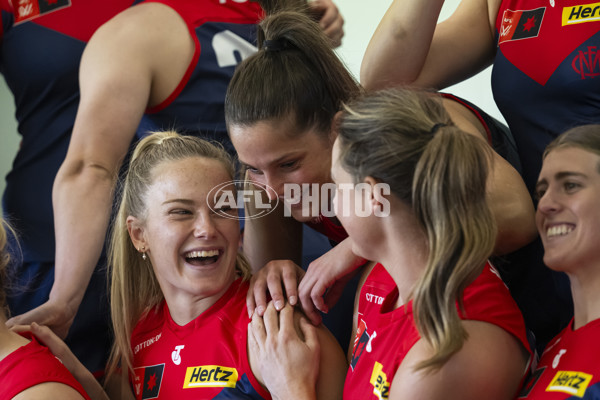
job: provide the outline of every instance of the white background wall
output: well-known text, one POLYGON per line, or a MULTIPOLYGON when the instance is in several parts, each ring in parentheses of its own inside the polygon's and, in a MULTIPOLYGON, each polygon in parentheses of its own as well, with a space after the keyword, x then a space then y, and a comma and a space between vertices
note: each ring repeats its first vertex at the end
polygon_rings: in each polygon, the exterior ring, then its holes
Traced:
MULTIPOLYGON (((378 23, 390 4, 392 0, 373 0, 367 3, 359 0, 335 0, 345 19, 345 36, 342 45, 337 52, 358 79, 360 64, 366 47, 378 23)), ((19 138, 14 117, 14 101, 4 81, 0 79, 0 192, 4 191, 4 178, 9 170, 18 147, 19 138)), ((502 119, 493 101, 490 84, 490 70, 488 69, 471 79, 445 90, 470 100, 497 118, 502 119)), ((460 0, 446 0, 440 19, 445 19, 453 12, 460 0)))

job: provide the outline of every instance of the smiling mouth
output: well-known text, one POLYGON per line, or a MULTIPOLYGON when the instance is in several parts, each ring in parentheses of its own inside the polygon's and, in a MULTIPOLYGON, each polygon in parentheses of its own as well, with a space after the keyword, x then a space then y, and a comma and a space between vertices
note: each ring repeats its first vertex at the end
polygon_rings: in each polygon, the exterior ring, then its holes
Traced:
POLYGON ((563 236, 568 234, 572 231, 573 231, 574 227, 570 225, 562 224, 564 225, 559 225, 553 226, 548 228, 546 234, 548 238, 554 237, 557 236, 563 236))
POLYGON ((215 250, 201 251, 192 251, 185 254, 186 262, 192 265, 196 266, 200 266, 209 265, 215 263, 218 259, 220 255, 219 250, 215 250))

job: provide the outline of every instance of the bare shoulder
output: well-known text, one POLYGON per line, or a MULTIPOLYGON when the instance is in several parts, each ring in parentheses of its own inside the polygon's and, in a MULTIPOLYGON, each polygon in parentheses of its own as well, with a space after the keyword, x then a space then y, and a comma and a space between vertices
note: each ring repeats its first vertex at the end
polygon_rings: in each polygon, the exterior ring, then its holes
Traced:
POLYGON ((56 382, 46 382, 34 386, 21 392, 12 399, 15 400, 52 400, 56 399, 67 400, 80 400, 85 398, 77 391, 68 385, 56 382))
POLYGON ((474 399, 508 400, 514 398, 526 369, 528 361, 528 353, 514 336, 495 325, 478 321, 463 321, 468 337, 462 348, 447 361, 439 370, 431 371, 415 370, 415 365, 429 357, 432 353, 431 348, 424 340, 420 340, 409 352, 394 376, 390 391, 390 399, 445 399, 467 400, 474 399))
POLYGON ((160 3, 144 3, 126 9, 108 21, 97 30, 90 41, 91 45, 102 43, 112 43, 125 48, 135 46, 143 50, 142 44, 156 45, 156 41, 172 41, 176 39, 173 45, 177 45, 183 35, 188 35, 187 26, 179 14, 172 8, 160 3))

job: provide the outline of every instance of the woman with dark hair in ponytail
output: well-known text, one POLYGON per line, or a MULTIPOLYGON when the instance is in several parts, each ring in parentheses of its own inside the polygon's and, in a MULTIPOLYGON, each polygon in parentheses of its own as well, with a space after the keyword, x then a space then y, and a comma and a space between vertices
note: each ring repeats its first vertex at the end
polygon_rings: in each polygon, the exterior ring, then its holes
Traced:
MULTIPOLYGON (((255 308, 261 316, 266 306, 266 292, 268 287, 276 309, 282 308, 286 298, 293 304, 300 300, 305 311, 314 323, 320 321, 318 310, 327 312, 335 302, 348 273, 363 263, 364 259, 354 254, 346 233, 335 217, 323 215, 323 205, 330 206, 334 190, 322 190, 328 186, 333 187, 330 173, 332 148, 335 137, 335 114, 348 102, 361 96, 362 90, 332 50, 315 23, 300 12, 279 12, 265 18, 259 26, 259 51, 238 66, 228 88, 225 104, 225 114, 229 135, 250 181, 273 188, 270 200, 289 203, 291 219, 274 212, 268 216, 245 221, 244 249, 255 271, 263 268, 256 276, 253 292, 257 299, 249 298, 249 311, 255 308), (310 264, 307 273, 297 289, 298 274, 290 273, 291 262, 282 260, 294 259, 300 240, 301 222, 323 233, 338 244, 330 251, 310 264), (301 196, 292 196, 294 188, 302 188, 301 196), (282 276, 285 292, 281 287, 282 276)), ((494 249, 494 254, 507 254, 530 242, 535 237, 534 208, 523 183, 515 169, 494 152, 494 167, 489 186, 491 201, 498 228, 498 237, 494 249)), ((495 144, 493 121, 452 96, 430 102, 436 110, 421 110, 434 123, 455 124, 477 136, 484 147, 486 138, 490 145, 495 144)), ((419 119, 412 114, 414 107, 408 103, 406 112, 397 118, 419 119)), ((377 290, 377 296, 386 295, 390 285, 385 285, 377 290)), ((439 99, 432 93, 419 97, 425 99, 439 99)), ((247 215, 254 215, 251 208, 247 215)))
MULTIPOLYGON (((390 90, 372 94, 349 104, 341 115, 338 135, 333 148, 331 173, 337 186, 334 204, 338 218, 348 233, 354 254, 379 262, 391 276, 396 287, 383 301, 377 314, 359 324, 344 392, 344 399, 512 399, 518 391, 531 357, 524 322, 517 305, 488 259, 494 248, 497 232, 495 220, 487 200, 488 174, 494 162, 490 148, 479 137, 465 132, 450 122, 438 122, 439 106, 423 93, 407 90, 390 90)), ((265 334, 261 324, 254 323, 252 333, 258 338, 265 334)))

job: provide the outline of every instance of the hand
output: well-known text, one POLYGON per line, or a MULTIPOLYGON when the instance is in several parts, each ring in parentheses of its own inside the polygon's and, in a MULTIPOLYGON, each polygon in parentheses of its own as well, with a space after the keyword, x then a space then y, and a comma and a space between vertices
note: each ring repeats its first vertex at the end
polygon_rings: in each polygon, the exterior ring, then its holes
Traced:
POLYGON ((53 330, 60 338, 64 339, 67 335, 75 316, 77 310, 72 307, 67 303, 54 300, 48 300, 47 302, 23 314, 11 318, 6 322, 6 326, 10 328, 16 325, 28 325, 34 323, 46 326, 53 330))
POLYGON ((329 251, 311 263, 310 263, 305 276, 300 283, 298 290, 303 310, 309 319, 317 326, 321 321, 321 316, 319 311, 326 313, 334 306, 339 299, 346 284, 353 275, 349 274, 366 261, 352 253, 351 240, 347 238, 329 251))
POLYGON ((257 357, 262 380, 274 399, 316 399, 316 394, 315 390, 319 367, 320 346, 317 335, 317 328, 313 326, 305 319, 301 317, 299 321, 299 331, 296 330, 294 323, 294 308, 288 304, 278 313, 271 302, 262 318, 255 314, 250 325, 249 334, 249 348, 257 357))
POLYGON ((267 306, 267 292, 271 296, 275 309, 279 311, 285 306, 285 299, 283 290, 284 287, 288 302, 293 306, 297 304, 298 298, 298 282, 304 274, 303 270, 293 262, 288 260, 273 260, 268 263, 255 274, 252 277, 246 300, 249 317, 251 317, 255 311, 259 316, 263 316, 267 306))
POLYGON ((343 28, 344 20, 337 7, 332 0, 314 0, 309 2, 310 12, 317 18, 319 23, 325 34, 329 37, 334 48, 340 46, 344 33, 343 28))
POLYGON ((77 358, 68 347, 51 329, 46 326, 41 326, 34 322, 30 326, 24 325, 17 325, 12 328, 15 332, 31 331, 39 341, 47 347, 55 357, 56 356, 82 386, 91 399, 96 400, 106 400, 108 397, 97 380, 94 377, 77 358))

